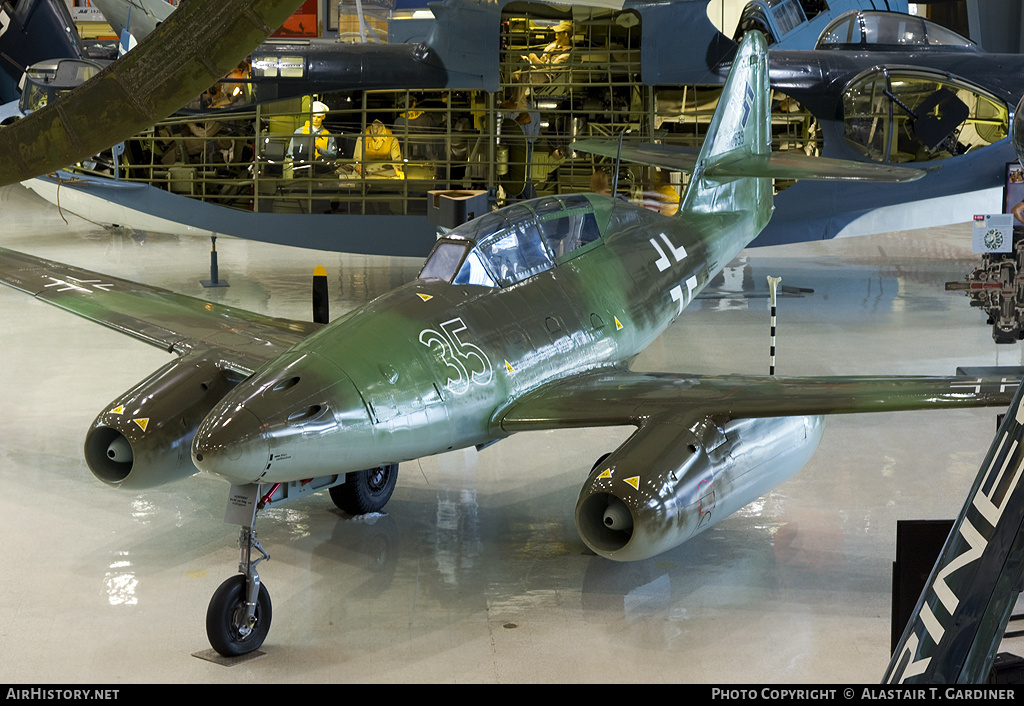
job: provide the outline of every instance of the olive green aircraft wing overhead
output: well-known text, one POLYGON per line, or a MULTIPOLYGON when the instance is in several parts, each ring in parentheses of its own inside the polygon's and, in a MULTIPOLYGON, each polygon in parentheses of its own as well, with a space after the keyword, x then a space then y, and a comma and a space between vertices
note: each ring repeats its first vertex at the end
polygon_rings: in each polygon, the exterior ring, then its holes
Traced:
POLYGON ((318 328, 317 324, 270 317, 101 274, 5 249, 0 247, 0 282, 31 295, 37 299, 165 350, 182 354, 198 350, 214 352, 224 364, 242 373, 250 373, 318 328))
POLYGON ((185 0, 172 15, 130 52, 59 100, 0 130, 0 185, 12 184, 47 173, 92 156, 171 115, 233 69, 301 5, 302 0, 185 0))
POLYGON ((627 425, 643 426, 649 420, 673 420, 684 424, 694 415, 731 419, 935 409, 1000 405, 1014 396, 1022 371, 1014 367, 997 377, 858 376, 792 377, 728 375, 719 377, 623 371, 596 371, 551 383, 517 400, 495 420, 508 433, 530 430, 627 425))
MULTIPOLYGON (((769 176, 781 179, 802 179, 901 182, 915 181, 925 176, 929 170, 884 164, 864 163, 806 155, 800 152, 787 151, 761 155, 756 158, 745 156, 742 161, 725 158, 717 161, 704 171, 708 177, 760 177, 769 176)), ((571 149, 638 164, 692 173, 697 163, 697 150, 683 146, 649 143, 625 143, 621 145, 615 140, 592 140, 573 141, 571 149)))

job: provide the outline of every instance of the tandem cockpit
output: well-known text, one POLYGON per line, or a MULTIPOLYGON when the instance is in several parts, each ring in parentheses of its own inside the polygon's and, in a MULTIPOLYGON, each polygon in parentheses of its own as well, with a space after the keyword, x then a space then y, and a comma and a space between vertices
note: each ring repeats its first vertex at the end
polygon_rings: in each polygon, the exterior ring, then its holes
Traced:
POLYGON ((455 228, 438 241, 419 274, 419 279, 438 279, 459 285, 476 285, 490 287, 507 287, 576 257, 598 245, 611 210, 610 200, 586 194, 573 194, 545 197, 523 202, 469 221, 455 228), (602 210, 601 203, 608 203, 602 210))

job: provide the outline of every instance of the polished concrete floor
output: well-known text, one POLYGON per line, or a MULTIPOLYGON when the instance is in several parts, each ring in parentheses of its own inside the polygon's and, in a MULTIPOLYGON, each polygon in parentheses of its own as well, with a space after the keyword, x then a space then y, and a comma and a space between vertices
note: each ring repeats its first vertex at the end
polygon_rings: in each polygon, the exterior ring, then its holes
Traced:
MULTIPOLYGON (((995 410, 859 415, 831 418, 816 456, 795 478, 689 543, 648 561, 617 565, 588 553, 572 523, 576 495, 596 456, 617 446, 629 429, 521 434, 480 452, 460 451, 403 465, 393 501, 374 521, 350 519, 323 496, 265 511, 257 530, 273 559, 259 567, 274 604, 273 626, 260 657, 230 667, 195 656, 208 649, 203 622, 210 595, 237 568, 236 528, 223 523, 227 485, 201 476, 140 494, 113 490, 92 478, 81 455, 84 432, 104 405, 169 359, 166 354, 0 286, 0 563, 0 682, 126 683, 277 682, 696 682, 715 683, 879 682, 889 658, 890 582, 897 520, 955 517, 993 436, 995 410)), ((942 286, 971 267, 970 225, 749 251, 636 362, 639 369, 697 372, 768 372, 768 322, 765 275, 782 275, 784 285, 814 290, 779 299, 779 374, 951 374, 957 365, 1021 365, 1020 345, 996 347, 981 314, 942 286)), ((309 317, 309 272, 323 263, 331 274, 333 316, 415 276, 417 261, 346 256, 219 239, 220 271, 231 287, 203 290, 198 280, 208 277, 209 241, 102 229, 55 210, 18 186, 0 189, 0 246, 292 319, 309 317)), ((1024 655, 1020 639, 1004 643, 1003 649, 1024 655)))

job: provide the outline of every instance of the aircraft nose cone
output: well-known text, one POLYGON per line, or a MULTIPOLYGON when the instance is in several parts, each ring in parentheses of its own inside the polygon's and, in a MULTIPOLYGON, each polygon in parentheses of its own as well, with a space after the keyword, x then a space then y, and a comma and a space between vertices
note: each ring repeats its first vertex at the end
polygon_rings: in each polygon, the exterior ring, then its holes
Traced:
POLYGON ((201 471, 221 477, 233 483, 242 484, 257 482, 269 463, 270 455, 270 444, 263 431, 264 426, 260 419, 244 406, 238 405, 225 410, 216 409, 206 418, 197 431, 192 446, 192 456, 195 466, 201 471))

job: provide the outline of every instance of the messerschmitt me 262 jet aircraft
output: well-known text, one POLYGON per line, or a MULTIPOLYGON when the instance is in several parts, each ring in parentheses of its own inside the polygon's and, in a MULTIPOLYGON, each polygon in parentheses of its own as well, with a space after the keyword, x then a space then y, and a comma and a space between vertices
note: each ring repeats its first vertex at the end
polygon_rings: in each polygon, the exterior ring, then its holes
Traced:
POLYGON ((470 221, 440 240, 415 280, 328 324, 275 319, 15 253, 0 250, 0 280, 52 304, 178 354, 177 358, 105 407, 85 437, 85 456, 94 474, 111 485, 139 490, 202 471, 231 482, 227 514, 242 527, 240 573, 220 585, 207 610, 207 633, 213 647, 224 656, 252 652, 264 642, 273 616, 270 597, 255 568, 267 556, 254 534, 256 512, 269 503, 327 488, 338 507, 355 514, 381 510, 392 494, 400 462, 459 448, 483 447, 519 431, 609 425, 635 425, 638 431, 595 465, 579 496, 575 519, 582 539, 596 554, 616 560, 644 559, 677 546, 792 476, 811 456, 823 432, 822 414, 1008 404, 1018 380, 1003 378, 822 378, 716 377, 631 372, 627 365, 673 322, 697 293, 759 233, 772 214, 772 175, 900 179, 905 173, 893 167, 775 156, 771 153, 766 48, 762 36, 753 31, 744 38, 679 213, 670 217, 598 194, 541 198, 516 204, 470 221))

